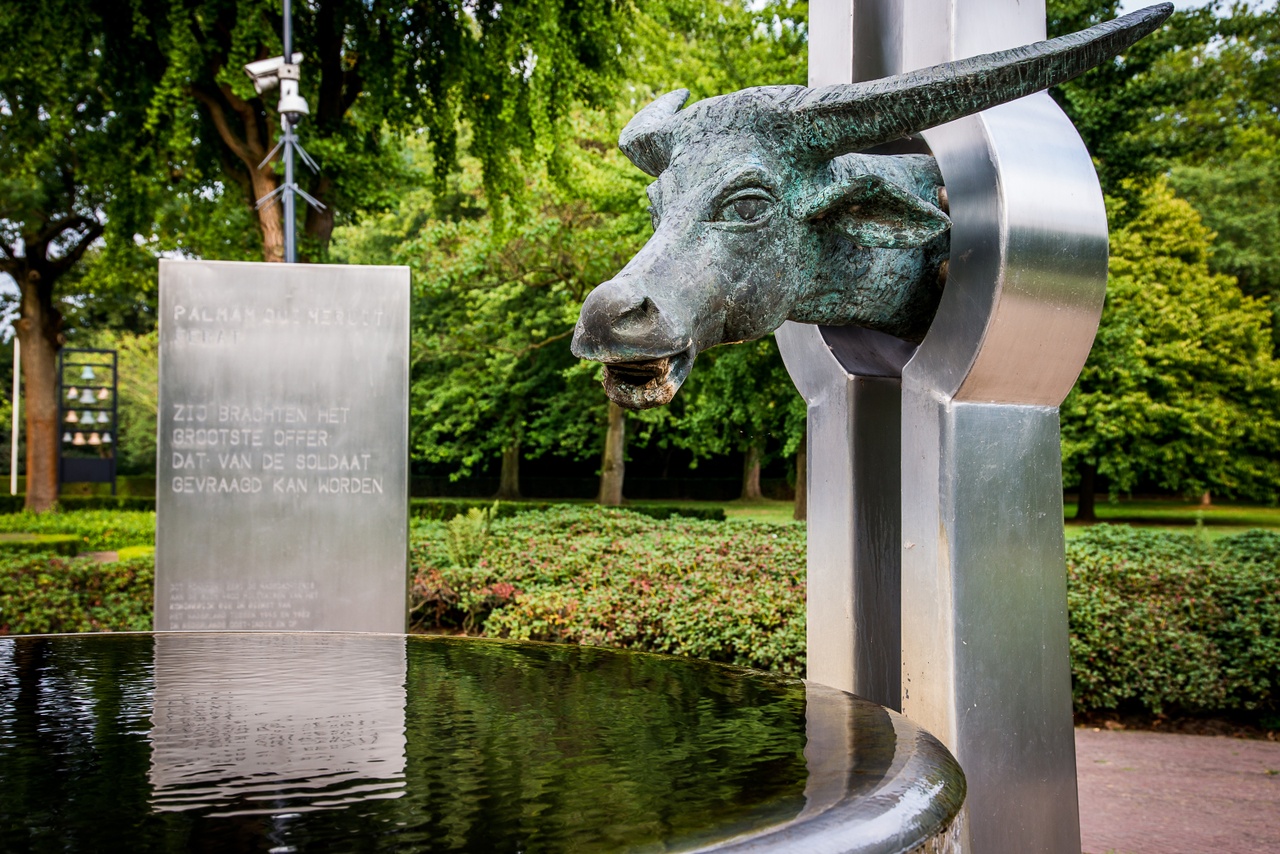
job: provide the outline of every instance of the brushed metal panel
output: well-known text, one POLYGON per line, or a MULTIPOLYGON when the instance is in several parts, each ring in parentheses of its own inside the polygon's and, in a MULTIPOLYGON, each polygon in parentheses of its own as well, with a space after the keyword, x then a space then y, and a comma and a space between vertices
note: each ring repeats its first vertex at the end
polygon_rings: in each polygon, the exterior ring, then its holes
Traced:
MULTIPOLYGON (((901 371, 901 559, 902 709, 953 748, 969 779, 969 793, 958 831, 963 850, 979 852, 1079 852, 1065 601, 1057 406, 1074 383, 1096 332, 1106 282, 1106 219, 1091 162, 1073 127, 1043 93, 923 133, 944 174, 954 223, 948 283, 937 318, 924 342, 901 371)), ((1005 0, 819 0, 820 5, 854 9, 854 79, 868 79, 1037 41, 1045 36, 1044 4, 1005 0)), ((821 370, 823 330, 778 336, 796 347, 787 364, 814 412, 845 396, 850 375, 821 370)), ((839 556, 857 574, 868 571, 847 522, 833 529, 810 520, 810 571, 824 573, 810 599, 852 598, 858 583, 812 565, 817 555, 839 556)), ((852 473, 852 435, 873 434, 878 427, 858 421, 842 437, 828 427, 826 445, 810 437, 811 468, 837 460, 852 473)), ((810 655, 843 669, 832 648, 853 663, 856 646, 838 632, 819 638, 810 627, 810 655)), ((834 67, 814 43, 810 84, 841 83, 842 55, 834 67)), ((840 501, 811 480, 810 506, 840 501)), ((856 485, 845 501, 869 499, 856 485)), ((880 373, 863 353, 857 367, 880 373)), ((855 416, 888 417, 864 407, 855 416)), ((810 606, 822 613, 836 610, 827 603, 810 606)))
POLYGON ((938 495, 938 500, 903 501, 903 712, 943 740, 955 753, 970 783, 963 815, 967 850, 978 852, 1078 852, 1080 848, 1072 720, 1057 409, 1050 407, 991 405, 948 401, 918 387, 903 385, 904 446, 917 452, 904 454, 903 495, 938 495))
POLYGON ((900 709, 899 505, 900 501, 900 383, 897 374, 914 349, 903 342, 865 330, 823 328, 787 322, 776 335, 790 375, 808 404, 809 453, 808 457, 807 620, 807 679, 857 694, 894 710, 900 709))
POLYGON ((855 28, 853 0, 816 0, 809 4, 809 45, 808 86, 818 86, 848 82, 853 71, 853 48, 855 28))
POLYGON ((1106 290, 1107 230, 1104 203, 1090 159, 1073 126, 1048 95, 1038 94, 923 133, 943 172, 953 217, 951 260, 948 281, 936 320, 904 374, 959 400, 1057 406, 1071 389, 1092 346, 1106 290))
POLYGON ((409 273, 406 268, 165 261, 160 266, 160 406, 157 473, 156 626, 158 630, 332 630, 402 632, 406 623, 409 273))
MULTIPOLYGON (((807 678, 862 696, 895 710, 900 708, 899 507, 899 374, 915 348, 889 336, 862 329, 822 328, 788 322, 776 333, 779 347, 790 375, 808 404, 808 523, 807 678)), ((811 31, 809 85, 819 86, 878 76, 875 65, 897 60, 897 42, 879 36, 882 27, 892 29, 896 8, 846 0, 818 0, 810 5, 811 31)))

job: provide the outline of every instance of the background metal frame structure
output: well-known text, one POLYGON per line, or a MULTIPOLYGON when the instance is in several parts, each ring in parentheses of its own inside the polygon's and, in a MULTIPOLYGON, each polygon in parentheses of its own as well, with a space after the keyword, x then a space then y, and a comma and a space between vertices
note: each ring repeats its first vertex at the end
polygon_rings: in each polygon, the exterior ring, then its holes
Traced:
MULTIPOLYGON (((900 709, 948 744, 967 774, 969 791, 959 836, 963 850, 979 852, 1078 852, 1080 848, 1069 669, 1058 411, 1087 357, 1100 317, 1106 281, 1107 227, 1101 193, 1088 153, 1067 118, 1048 96, 1041 93, 923 133, 946 182, 953 225, 948 283, 936 320, 919 349, 866 331, 786 324, 777 334, 785 362, 809 406, 809 677, 900 709)), ((1046 35, 1042 0, 815 0, 810 7, 810 86, 864 80, 1039 41, 1046 35)))
POLYGON ((119 441, 118 382, 118 355, 116 350, 91 348, 64 348, 58 352, 58 394, 59 403, 58 426, 59 433, 74 432, 99 432, 107 434, 105 440, 89 450, 104 448, 110 452, 107 456, 87 457, 67 455, 69 440, 60 440, 58 444, 58 476, 59 490, 65 483, 110 483, 112 496, 117 495, 117 460, 116 447, 119 441), (81 412, 106 413, 109 420, 100 427, 94 426, 85 431, 80 424, 70 424, 65 420, 71 411, 81 412), (91 403, 68 399, 67 392, 71 385, 79 389, 106 390, 108 397, 103 401, 97 398, 91 403), (85 367, 109 372, 109 377, 86 380, 75 377, 68 381, 67 375, 85 367))

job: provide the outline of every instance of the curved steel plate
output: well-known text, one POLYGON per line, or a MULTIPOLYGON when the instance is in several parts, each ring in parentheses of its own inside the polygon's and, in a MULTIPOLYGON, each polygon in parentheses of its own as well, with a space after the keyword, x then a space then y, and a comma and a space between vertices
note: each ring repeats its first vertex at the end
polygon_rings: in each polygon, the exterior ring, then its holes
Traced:
POLYGON ((1072 124, 1047 94, 1041 93, 923 133, 945 176, 953 222, 949 281, 933 326, 902 375, 905 382, 960 401, 1057 406, 1069 391, 1084 363, 1096 332, 1105 293, 1107 257, 1107 227, 1104 203, 1089 156, 1072 124))

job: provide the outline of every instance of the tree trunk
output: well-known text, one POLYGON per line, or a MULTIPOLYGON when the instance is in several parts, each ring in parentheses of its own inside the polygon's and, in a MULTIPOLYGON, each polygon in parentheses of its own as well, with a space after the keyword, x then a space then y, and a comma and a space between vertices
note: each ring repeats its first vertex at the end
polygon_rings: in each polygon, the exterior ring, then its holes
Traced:
POLYGON ((495 498, 501 500, 517 500, 521 498, 519 483, 520 444, 518 440, 513 442, 503 450, 500 478, 500 486, 495 498))
POLYGON ((807 517, 807 430, 799 444, 796 455, 795 497, 793 518, 798 521, 805 521, 807 517))
POLYGON ((745 500, 757 500, 763 498, 760 483, 762 450, 754 444, 747 449, 744 459, 744 468, 741 498, 745 500))
POLYGON ((607 404, 609 409, 608 425, 601 467, 598 503, 605 506, 620 506, 623 501, 623 491, 625 464, 625 431, 626 411, 611 401, 607 404))
MULTIPOLYGON (((263 261, 279 263, 284 262, 284 245, 283 200, 278 195, 273 202, 258 209, 256 213, 262 237, 263 261)), ((261 199, 276 189, 279 185, 271 166, 269 165, 262 170, 251 170, 251 180, 255 199, 261 199)))
MULTIPOLYGON (((273 146, 275 133, 280 133, 274 110, 262 115, 253 103, 240 99, 227 85, 221 85, 215 90, 192 89, 192 95, 206 107, 221 141, 242 166, 238 171, 231 160, 224 160, 224 164, 243 188, 247 177, 248 190, 252 195, 251 204, 267 196, 280 185, 272 164, 259 165, 273 146)), ((283 203, 278 196, 271 203, 255 210, 263 242, 263 259, 268 262, 283 262, 284 256, 283 203)))
POLYGON ((1095 488, 1096 466, 1088 463, 1080 463, 1078 469, 1080 476, 1080 483, 1078 489, 1077 512, 1074 519, 1081 522, 1093 522, 1097 521, 1095 506, 1095 488))
POLYGON ((60 438, 58 418, 57 355, 60 344, 58 329, 61 319, 59 313, 46 304, 40 292, 40 275, 32 271, 23 284, 21 299, 21 318, 16 325, 22 352, 22 371, 25 388, 24 400, 27 456, 26 495, 26 508, 35 512, 44 512, 53 508, 58 500, 58 447, 60 438))
POLYGON ((1205 490, 1200 497, 1199 503, 1201 507, 1211 507, 1212 505, 1211 490, 1205 490))
MULTIPOLYGON (((321 257, 308 257, 313 261, 321 261, 330 244, 335 223, 335 214, 332 206, 328 205, 321 211, 306 205, 304 233, 308 239, 308 251, 313 254, 318 252, 321 257)), ((332 180, 323 174, 313 180, 312 195, 318 198, 328 198, 332 185, 332 180)))

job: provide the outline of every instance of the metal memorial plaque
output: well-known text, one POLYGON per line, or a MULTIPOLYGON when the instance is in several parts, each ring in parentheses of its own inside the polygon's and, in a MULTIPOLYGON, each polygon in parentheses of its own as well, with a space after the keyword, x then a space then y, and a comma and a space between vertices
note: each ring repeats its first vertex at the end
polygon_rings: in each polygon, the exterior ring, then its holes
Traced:
POLYGON ((158 454, 155 629, 162 631, 252 630, 404 631, 406 621, 408 496, 407 467, 409 277, 407 268, 269 264, 164 260, 160 267, 160 400, 158 454))

